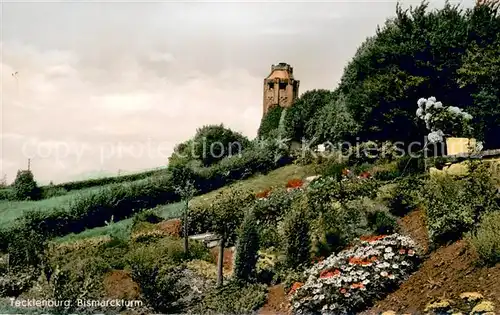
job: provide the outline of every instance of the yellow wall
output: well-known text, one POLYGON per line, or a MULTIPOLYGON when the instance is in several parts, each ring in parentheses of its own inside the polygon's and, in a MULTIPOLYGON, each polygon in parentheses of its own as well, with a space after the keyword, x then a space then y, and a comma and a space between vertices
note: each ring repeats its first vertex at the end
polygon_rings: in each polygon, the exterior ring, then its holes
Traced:
MULTIPOLYGON (((431 175, 437 174, 441 174, 445 173, 451 175, 466 175, 468 170, 466 163, 466 161, 458 163, 443 167, 443 170, 439 170, 433 167, 429 169, 431 175)), ((493 174, 497 180, 500 180, 500 157, 496 157, 494 158, 486 158, 482 160, 485 163, 491 164, 493 174)))
POLYGON ((476 144, 476 139, 470 138, 448 138, 446 139, 447 151, 447 155, 455 155, 459 154, 468 153, 475 148, 476 144))

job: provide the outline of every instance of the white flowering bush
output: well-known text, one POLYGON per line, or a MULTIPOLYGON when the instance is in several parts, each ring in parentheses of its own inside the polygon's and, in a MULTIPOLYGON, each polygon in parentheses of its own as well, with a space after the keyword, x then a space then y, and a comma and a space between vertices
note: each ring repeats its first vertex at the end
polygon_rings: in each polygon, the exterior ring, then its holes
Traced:
POLYGON ((445 136, 463 136, 467 137, 471 136, 473 130, 471 125, 472 115, 455 106, 445 106, 434 97, 431 97, 427 99, 423 98, 419 99, 417 103, 418 107, 416 113, 417 118, 424 121, 426 125, 426 127, 430 132, 428 135, 428 141, 431 143, 435 143, 442 142, 445 136))
POLYGON ((306 283, 297 283, 292 286, 290 300, 295 314, 309 314, 313 313, 328 314, 352 314, 367 307, 375 300, 386 294, 408 278, 417 265, 419 260, 414 243, 410 238, 397 234, 361 238, 359 245, 332 255, 305 271, 306 283))

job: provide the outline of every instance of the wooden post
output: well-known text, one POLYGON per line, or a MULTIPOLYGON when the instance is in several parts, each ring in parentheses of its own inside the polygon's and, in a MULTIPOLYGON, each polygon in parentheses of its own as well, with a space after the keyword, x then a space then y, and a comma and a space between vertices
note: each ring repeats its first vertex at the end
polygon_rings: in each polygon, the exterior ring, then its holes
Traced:
POLYGON ((223 284, 223 270, 224 256, 225 238, 223 237, 221 237, 220 242, 220 249, 218 259, 218 267, 217 282, 217 286, 222 286, 223 284))
POLYGON ((28 158, 28 167, 27 169, 29 172, 30 168, 30 158, 28 158))

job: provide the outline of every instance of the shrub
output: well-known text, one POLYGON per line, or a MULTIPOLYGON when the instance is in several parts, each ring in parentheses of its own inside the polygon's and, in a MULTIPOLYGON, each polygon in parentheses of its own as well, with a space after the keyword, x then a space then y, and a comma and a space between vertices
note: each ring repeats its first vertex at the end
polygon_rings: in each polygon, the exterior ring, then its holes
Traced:
POLYGON ((49 186, 47 187, 42 187, 41 190, 41 195, 42 199, 46 199, 64 195, 68 192, 65 188, 61 187, 57 187, 49 186))
POLYGON ((255 269, 258 257, 259 243, 259 236, 257 230, 257 222, 253 213, 250 210, 247 214, 240 228, 236 250, 235 265, 234 274, 237 279, 247 282, 254 279, 255 275, 255 269))
POLYGON ((160 267, 155 265, 136 263, 132 265, 132 279, 139 284, 142 299, 157 312, 166 313, 172 313, 179 312, 184 307, 179 302, 187 288, 181 285, 181 271, 179 267, 167 266, 160 267))
POLYGON ((284 236, 286 259, 286 265, 291 268, 296 269, 303 265, 309 264, 310 254, 310 227, 305 215, 301 209, 295 209, 285 218, 284 231, 284 236))
POLYGON ((0 190, 0 200, 14 200, 15 198, 14 192, 12 188, 3 188, 1 189, 0 190))
POLYGON ((158 215, 155 210, 149 209, 136 214, 133 218, 133 222, 132 226, 136 226, 141 222, 145 222, 153 224, 155 224, 163 221, 163 218, 158 215))
POLYGON ((410 155, 405 155, 396 161, 397 165, 397 169, 398 169, 401 175, 416 175, 421 174, 425 172, 425 164, 424 157, 420 156, 418 157, 414 157, 410 155))
POLYGON ((295 190, 287 191, 284 189, 276 189, 269 193, 266 199, 260 199, 256 200, 252 206, 254 212, 256 217, 263 224, 273 224, 282 219, 284 215, 288 212, 293 202, 297 198, 299 198, 302 192, 301 190, 295 190))
POLYGON ((375 237, 362 241, 352 248, 333 255, 316 264, 306 271, 305 275, 307 279, 304 283, 298 283, 292 292, 291 301, 294 313, 302 313, 306 314, 323 312, 343 314, 357 313, 388 293, 392 289, 407 279, 418 263, 419 259, 415 252, 415 246, 412 240, 404 236, 393 234, 394 235, 375 237))
POLYGON ((394 233, 397 229, 398 225, 396 219, 387 211, 377 210, 372 212, 368 212, 367 217, 369 227, 371 228, 373 232, 379 235, 384 234, 390 234, 394 233))
POLYGON ((269 137, 271 131, 277 129, 279 125, 280 120, 283 109, 281 106, 272 106, 268 111, 262 118, 261 121, 258 131, 258 137, 264 139, 269 137))
POLYGON ((478 254, 481 261, 486 264, 494 265, 500 261, 500 211, 496 211, 485 215, 482 219, 478 228, 479 229, 468 235, 469 242, 470 242, 478 254))
POLYGON ((403 216, 412 211, 416 209, 422 201, 421 191, 421 187, 423 183, 421 179, 413 176, 404 178, 397 182, 396 186, 391 192, 388 198, 388 204, 390 211, 393 215, 399 216, 403 216))
POLYGON ((463 233, 471 229, 476 221, 474 211, 471 206, 470 199, 471 196, 467 193, 464 182, 446 175, 444 176, 436 176, 430 179, 426 184, 424 188, 424 203, 426 208, 428 228, 431 240, 437 243, 444 243, 459 239, 463 233))
POLYGON ((233 280, 221 287, 217 287, 208 292, 201 302, 192 313, 205 314, 249 314, 255 311, 265 303, 266 295, 266 286, 258 284, 242 284, 233 280))
POLYGON ((218 125, 208 125, 198 129, 193 139, 193 148, 194 156, 201 160, 202 164, 206 166, 211 165, 226 157, 239 154, 250 145, 250 141, 241 134, 224 127, 224 124, 218 125))
POLYGON ((448 175, 435 176, 429 180, 425 186, 425 196, 424 200, 427 211, 428 229, 432 240, 437 243, 443 243, 456 240, 461 237, 464 233, 474 229, 475 222, 479 221, 481 216, 487 213, 500 210, 496 199, 497 191, 490 174, 484 164, 471 163, 469 167, 470 172, 465 178, 461 179, 452 177, 448 175))
POLYGON ((16 178, 12 186, 13 186, 14 195, 17 200, 35 200, 39 199, 40 195, 40 190, 37 185, 34 179, 33 174, 30 170, 18 170, 16 178))

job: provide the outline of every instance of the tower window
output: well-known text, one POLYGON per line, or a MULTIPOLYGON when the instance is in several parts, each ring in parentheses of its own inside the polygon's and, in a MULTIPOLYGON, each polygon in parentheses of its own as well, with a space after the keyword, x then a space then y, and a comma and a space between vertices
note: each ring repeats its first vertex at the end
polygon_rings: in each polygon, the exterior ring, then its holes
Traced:
POLYGON ((279 89, 284 90, 286 89, 286 85, 288 84, 285 83, 279 83, 279 89))
POLYGON ((274 83, 272 82, 268 82, 268 89, 273 89, 274 87, 274 83))

